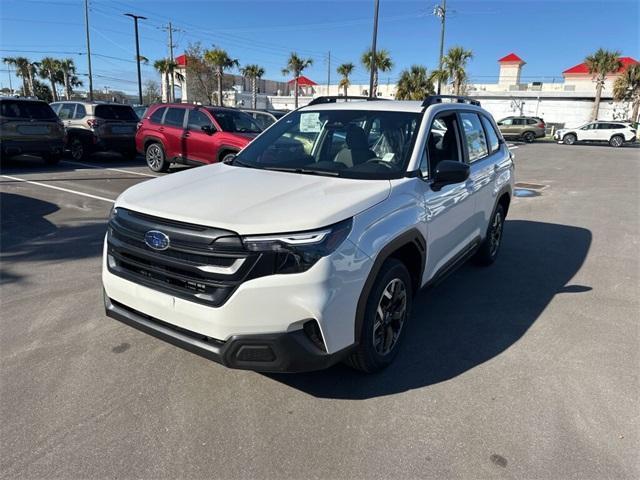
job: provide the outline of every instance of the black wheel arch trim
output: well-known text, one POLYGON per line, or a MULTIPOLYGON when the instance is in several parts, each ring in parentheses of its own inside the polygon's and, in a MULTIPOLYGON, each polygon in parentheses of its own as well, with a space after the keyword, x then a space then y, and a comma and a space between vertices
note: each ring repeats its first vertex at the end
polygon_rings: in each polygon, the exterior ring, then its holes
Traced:
POLYGON ((232 153, 237 154, 240 150, 240 148, 230 145, 224 145, 224 144, 219 147, 218 160, 218 161, 222 161, 223 157, 227 154, 232 153))
MULTIPOLYGON (((419 281, 421 281, 426 262, 426 241, 421 233, 416 228, 412 228, 391 241, 384 247, 380 251, 377 255, 358 299, 356 312, 354 336, 354 344, 358 344, 364 321, 367 301, 374 283, 380 272, 382 266, 386 260, 402 247, 412 244, 416 246, 421 255, 421 259, 419 281)), ((411 292, 415 295, 419 289, 420 285, 411 292)))

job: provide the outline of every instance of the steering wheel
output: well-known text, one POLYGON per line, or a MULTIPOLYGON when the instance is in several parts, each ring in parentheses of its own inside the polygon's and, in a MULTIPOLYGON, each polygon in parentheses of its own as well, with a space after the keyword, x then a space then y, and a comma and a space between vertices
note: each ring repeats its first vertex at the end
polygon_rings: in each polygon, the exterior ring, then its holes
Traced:
POLYGON ((369 164, 370 163, 382 165, 387 168, 389 169, 393 169, 393 166, 388 162, 378 158, 374 158, 366 161, 365 163, 369 164))

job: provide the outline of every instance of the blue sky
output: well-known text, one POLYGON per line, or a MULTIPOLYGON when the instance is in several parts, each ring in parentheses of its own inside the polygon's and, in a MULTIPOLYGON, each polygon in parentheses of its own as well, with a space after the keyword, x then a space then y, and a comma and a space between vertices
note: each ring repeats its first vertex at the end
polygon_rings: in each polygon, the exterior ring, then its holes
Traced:
MULTIPOLYGON (((161 28, 171 21, 178 30, 174 35, 177 56, 190 42, 201 41, 204 46, 216 45, 225 49, 242 64, 257 63, 266 68, 265 78, 282 79, 281 71, 291 50, 315 60, 306 74, 319 83, 327 82, 327 51, 332 51, 331 83, 338 81, 335 69, 339 63, 350 61, 358 65, 352 79, 356 83, 368 83, 368 75, 359 62, 360 56, 370 43, 373 0, 258 1, 186 0, 90 0, 92 53, 95 88, 111 87, 135 93, 136 81, 133 21, 122 14, 128 12, 148 16, 140 23, 141 53, 152 61, 167 56, 167 33, 161 28)), ((472 81, 489 83, 497 80, 497 59, 513 50, 528 63, 522 72, 525 80, 561 81, 561 71, 582 61, 586 55, 600 47, 620 50, 624 56, 640 57, 640 2, 636 0, 617 1, 541 0, 464 1, 448 0, 446 46, 461 45, 473 51, 474 57, 468 69, 472 81)), ((23 55, 33 60, 48 56, 74 58, 80 73, 86 73, 83 0, 0 0, 0 57, 23 55)), ((391 73, 381 75, 381 83, 397 79, 401 70, 416 62, 431 69, 436 66, 439 42, 439 20, 431 14, 436 0, 413 1, 381 0, 378 45, 390 51, 395 67, 391 73)), ((143 79, 160 79, 151 66, 143 66, 143 79)), ((7 66, 1 65, 0 83, 5 88, 9 83, 7 66)))

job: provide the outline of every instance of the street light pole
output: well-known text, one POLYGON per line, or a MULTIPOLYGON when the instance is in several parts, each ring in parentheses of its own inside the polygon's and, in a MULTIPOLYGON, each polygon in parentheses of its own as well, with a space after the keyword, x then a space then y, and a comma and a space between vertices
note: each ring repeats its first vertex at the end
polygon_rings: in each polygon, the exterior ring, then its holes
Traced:
MULTIPOLYGON (((442 0, 442 5, 436 6, 434 11, 435 15, 441 17, 441 33, 440 40, 439 63, 439 71, 442 71, 443 66, 444 44, 445 32, 446 10, 446 0, 442 0)), ((441 94, 441 79, 438 75, 437 88, 437 95, 441 94)))
POLYGON ((374 86, 375 72, 377 68, 376 61, 376 48, 377 36, 378 20, 379 4, 379 0, 375 0, 374 5, 374 18, 373 31, 371 51, 371 66, 370 77, 369 94, 369 98, 374 98, 374 91, 373 93, 374 86))
POLYGON ((140 16, 129 13, 123 15, 133 18, 134 22, 135 35, 136 51, 137 75, 138 84, 139 104, 142 105, 143 103, 142 91, 141 78, 140 55, 139 46, 138 23, 138 19, 146 20, 147 18, 143 16, 140 16))

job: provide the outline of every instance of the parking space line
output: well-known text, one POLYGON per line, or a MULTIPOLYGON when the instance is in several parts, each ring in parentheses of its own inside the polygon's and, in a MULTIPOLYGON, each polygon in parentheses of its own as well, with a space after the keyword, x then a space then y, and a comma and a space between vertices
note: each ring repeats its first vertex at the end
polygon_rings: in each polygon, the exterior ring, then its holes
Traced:
POLYGON ((159 175, 155 175, 146 173, 131 171, 117 168, 105 167, 78 162, 72 161, 64 160, 59 163, 64 163, 68 164, 81 166, 89 168, 98 169, 104 169, 124 173, 132 174, 141 176, 152 177, 159 177, 159 175))
POLYGON ((0 176, 11 180, 43 187, 61 191, 95 199, 111 203, 115 203, 115 200, 86 193, 77 191, 55 186, 33 181, 11 176, 2 174, 0 176))

